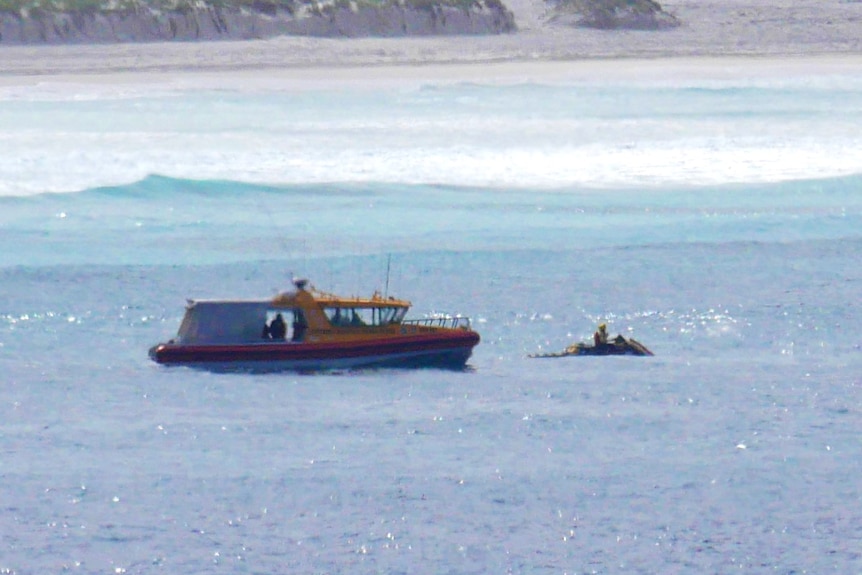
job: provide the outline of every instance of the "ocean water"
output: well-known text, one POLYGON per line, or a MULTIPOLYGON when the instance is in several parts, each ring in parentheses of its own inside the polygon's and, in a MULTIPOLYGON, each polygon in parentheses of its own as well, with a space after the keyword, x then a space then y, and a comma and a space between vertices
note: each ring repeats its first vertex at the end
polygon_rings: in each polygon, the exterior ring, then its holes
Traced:
POLYGON ((416 82, 315 87, 248 83, 204 89, 171 84, 33 83, 0 88, 0 569, 0 573, 854 573, 862 570, 862 71, 858 74, 701 78, 671 76, 633 82, 592 80, 416 82), (386 370, 315 374, 220 374, 154 365, 147 347, 176 333, 186 297, 259 297, 286 288, 292 276, 308 277, 321 290, 365 295, 382 288, 414 302, 412 317, 441 312, 468 314, 483 338, 465 372, 386 370), (655 358, 527 358, 589 338, 599 322, 652 348, 655 358))

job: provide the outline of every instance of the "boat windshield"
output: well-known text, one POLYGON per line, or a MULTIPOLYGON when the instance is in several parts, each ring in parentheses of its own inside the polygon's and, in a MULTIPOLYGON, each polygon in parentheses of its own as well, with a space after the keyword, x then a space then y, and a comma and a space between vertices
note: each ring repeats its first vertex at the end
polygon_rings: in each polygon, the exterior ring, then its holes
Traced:
POLYGON ((406 313, 407 308, 394 306, 372 307, 365 308, 361 307, 333 307, 324 307, 324 312, 332 325, 337 326, 383 326, 395 323, 400 323, 406 313))

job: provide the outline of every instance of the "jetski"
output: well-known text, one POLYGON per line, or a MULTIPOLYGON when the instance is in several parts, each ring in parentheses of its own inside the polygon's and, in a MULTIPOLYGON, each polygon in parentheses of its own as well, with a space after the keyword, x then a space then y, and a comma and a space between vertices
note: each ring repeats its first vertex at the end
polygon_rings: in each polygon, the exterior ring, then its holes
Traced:
POLYGON ((633 338, 626 338, 621 335, 617 335, 614 339, 610 340, 606 343, 598 343, 590 344, 581 342, 570 345, 564 350, 560 352, 533 354, 527 356, 533 358, 550 358, 574 356, 597 356, 620 355, 645 356, 652 356, 655 354, 645 346, 633 338))

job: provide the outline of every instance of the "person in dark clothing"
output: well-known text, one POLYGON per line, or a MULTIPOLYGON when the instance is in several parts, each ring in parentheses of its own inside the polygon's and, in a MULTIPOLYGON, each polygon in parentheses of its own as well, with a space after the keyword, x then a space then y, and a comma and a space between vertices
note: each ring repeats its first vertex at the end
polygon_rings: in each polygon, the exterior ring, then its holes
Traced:
POLYGON ((269 332, 272 339, 277 340, 284 340, 286 335, 287 328, 281 313, 278 313, 275 317, 270 324, 269 328, 269 332))
POLYGON ((297 342, 303 341, 305 333, 308 327, 303 313, 299 310, 294 310, 293 334, 292 341, 297 342))

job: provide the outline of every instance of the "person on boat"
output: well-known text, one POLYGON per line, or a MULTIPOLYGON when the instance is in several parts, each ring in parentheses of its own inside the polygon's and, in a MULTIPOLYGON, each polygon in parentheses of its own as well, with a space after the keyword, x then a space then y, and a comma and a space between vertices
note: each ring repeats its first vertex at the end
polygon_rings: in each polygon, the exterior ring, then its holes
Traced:
POLYGON ((278 313, 269 326, 269 332, 272 339, 277 340, 284 340, 285 338, 287 329, 286 324, 281 313, 278 313))
POLYGON ((308 326, 302 311, 297 309, 293 311, 294 316, 294 320, 292 325, 293 329, 292 342, 299 342, 303 341, 305 332, 306 332, 308 326))
POLYGON ((594 341, 595 347, 602 347, 607 345, 608 341, 607 331, 607 327, 605 323, 601 323, 598 327, 597 331, 594 334, 594 341))
POLYGON ((332 319, 332 324, 338 326, 343 325, 345 322, 341 314, 341 310, 340 308, 336 308, 332 319))

